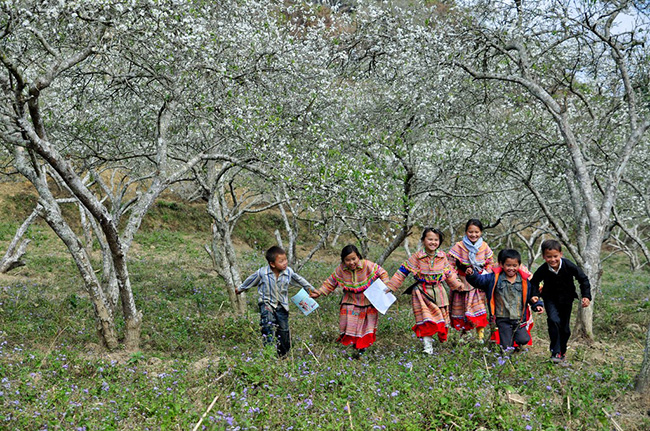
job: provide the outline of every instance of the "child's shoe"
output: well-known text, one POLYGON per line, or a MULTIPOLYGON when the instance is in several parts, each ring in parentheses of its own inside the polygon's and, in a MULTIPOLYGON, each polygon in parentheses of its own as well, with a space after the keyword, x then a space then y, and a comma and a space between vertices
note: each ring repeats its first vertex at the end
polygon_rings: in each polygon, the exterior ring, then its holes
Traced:
POLYGON ((360 359, 364 354, 366 352, 366 348, 361 348, 363 349, 356 349, 353 356, 356 359, 360 359))
POLYGON ((558 352, 559 353, 552 354, 551 358, 551 362, 558 364, 559 363, 563 362, 565 359, 565 355, 558 352))
POLYGON ((433 354, 433 338, 429 336, 425 336, 424 338, 423 336, 424 348, 424 353, 431 355, 433 354))

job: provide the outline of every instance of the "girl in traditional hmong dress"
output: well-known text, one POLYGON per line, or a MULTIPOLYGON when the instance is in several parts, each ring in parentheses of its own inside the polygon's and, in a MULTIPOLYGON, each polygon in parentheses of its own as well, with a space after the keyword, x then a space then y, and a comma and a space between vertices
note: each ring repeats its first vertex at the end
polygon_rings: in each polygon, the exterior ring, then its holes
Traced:
POLYGON ((353 345, 361 353, 375 342, 378 317, 377 309, 373 307, 363 293, 373 282, 379 278, 386 283, 389 279, 388 273, 379 265, 363 258, 357 248, 353 245, 347 245, 341 252, 342 263, 337 267, 333 274, 325 280, 320 288, 315 291, 310 292, 310 296, 315 298, 321 295, 329 295, 338 287, 343 288, 343 297, 341 301, 339 322, 340 334, 338 341, 345 345, 353 345))
POLYGON ((451 326, 464 333, 473 328, 477 328, 477 339, 483 340, 485 327, 489 325, 485 300, 485 293, 472 287, 465 279, 465 269, 471 265, 476 273, 492 272, 493 258, 493 252, 487 244, 482 239, 483 226, 479 219, 471 219, 466 223, 465 236, 451 248, 448 254, 450 264, 457 270, 463 285, 460 289, 451 288, 450 292, 451 300, 451 326))
POLYGON ((423 233, 421 239, 423 250, 416 252, 409 257, 392 277, 388 285, 391 290, 395 291, 400 288, 409 274, 413 275, 417 284, 410 289, 414 314, 416 323, 412 328, 418 338, 423 339, 425 353, 433 354, 433 337, 436 333, 440 343, 447 340, 447 327, 450 322, 448 307, 449 303, 447 292, 442 282, 444 281, 449 285, 461 290, 462 286, 456 273, 450 264, 447 255, 439 249, 444 237, 441 231, 427 227, 423 233))

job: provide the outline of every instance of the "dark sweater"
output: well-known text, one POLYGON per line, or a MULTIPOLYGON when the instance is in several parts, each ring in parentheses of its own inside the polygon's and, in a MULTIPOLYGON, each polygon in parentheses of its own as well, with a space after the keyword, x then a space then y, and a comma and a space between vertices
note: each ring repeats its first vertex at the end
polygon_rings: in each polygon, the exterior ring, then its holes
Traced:
POLYGON ((575 286, 574 280, 578 281, 582 297, 587 298, 591 300, 590 284, 588 278, 581 268, 571 261, 562 257, 562 263, 558 275, 551 271, 549 266, 546 262, 536 270, 531 281, 534 292, 539 292, 539 284, 543 282, 543 288, 541 294, 545 301, 551 301, 561 303, 569 303, 578 297, 575 286))

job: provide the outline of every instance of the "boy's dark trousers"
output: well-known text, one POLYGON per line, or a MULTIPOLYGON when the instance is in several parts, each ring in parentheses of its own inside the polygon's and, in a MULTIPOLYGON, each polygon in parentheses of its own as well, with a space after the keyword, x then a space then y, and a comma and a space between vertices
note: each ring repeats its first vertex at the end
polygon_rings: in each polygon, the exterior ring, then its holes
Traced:
POLYGON ((274 342, 273 338, 275 337, 275 342, 278 354, 281 357, 287 354, 291 347, 288 317, 288 311, 278 304, 275 309, 268 305, 259 303, 260 311, 260 323, 264 346, 274 342))
POLYGON ((561 354, 566 354, 568 340, 571 334, 570 325, 570 319, 572 311, 573 300, 567 301, 555 301, 544 298, 544 303, 547 316, 547 320, 550 343, 550 350, 552 355, 561 354))
POLYGON ((512 348, 515 341, 520 347, 526 345, 530 341, 530 337, 525 327, 519 319, 500 318, 496 318, 496 325, 498 329, 500 345, 502 349, 512 348))

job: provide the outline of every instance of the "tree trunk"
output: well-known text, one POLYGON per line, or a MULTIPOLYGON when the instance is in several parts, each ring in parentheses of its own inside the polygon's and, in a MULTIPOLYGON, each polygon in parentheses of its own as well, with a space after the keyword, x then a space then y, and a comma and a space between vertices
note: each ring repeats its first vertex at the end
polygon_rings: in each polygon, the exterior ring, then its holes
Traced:
MULTIPOLYGON (((225 249, 225 253, 228 264, 227 268, 233 284, 233 290, 242 284, 242 280, 238 266, 236 254, 230 233, 226 234, 226 241, 224 241, 225 249)), ((240 295, 236 295, 236 309, 240 315, 245 315, 247 311, 246 293, 241 293, 240 295)))
POLYGON ((326 229, 321 233, 319 242, 308 252, 304 259, 296 262, 294 269, 299 272, 302 268, 314 255, 317 251, 324 247, 328 237, 329 233, 326 229))
MULTIPOLYGON (((297 260, 297 254, 296 250, 297 246, 298 226, 295 212, 296 210, 289 205, 290 215, 285 208, 285 204, 281 204, 278 206, 281 213, 285 230, 287 234, 288 242, 285 249, 290 267, 295 267, 297 260)), ((288 202, 289 200, 288 195, 285 191, 285 196, 288 202)), ((281 237, 278 242, 281 244, 281 237)), ((279 230, 277 235, 279 238, 279 230)))
POLYGON ((592 253, 586 256, 583 269, 589 280, 591 287, 592 302, 588 307, 584 308, 578 303, 578 312, 574 330, 574 337, 581 338, 593 342, 593 309, 595 300, 600 290, 600 286, 602 271, 599 253, 595 255, 592 253))
POLYGON ((650 326, 649 324, 647 333, 644 354, 644 359, 639 373, 636 378, 635 386, 635 390, 642 393, 650 393, 650 326))
POLYGON ((119 345, 114 319, 114 315, 107 303, 103 290, 95 274, 89 258, 84 247, 60 215, 45 206, 44 217, 48 224, 66 245, 82 277, 86 289, 95 311, 96 322, 96 327, 101 344, 110 350, 116 349, 119 345))
POLYGON ((593 300, 589 307, 583 308, 579 303, 578 306, 579 307, 575 325, 573 333, 575 337, 584 339, 589 341, 593 341, 593 300))
POLYGON ((96 276, 89 257, 82 243, 63 217, 60 207, 49 189, 45 171, 35 172, 33 165, 27 162, 23 149, 17 148, 14 153, 16 167, 35 187, 39 195, 39 204, 42 208, 41 215, 48 224, 64 243, 68 249, 80 273, 85 288, 94 307, 97 331, 101 344, 110 349, 116 349, 119 344, 114 319, 114 315, 106 303, 106 299, 100 283, 96 276))
POLYGON ((125 347, 126 351, 139 351, 142 320, 143 315, 141 311, 136 307, 126 263, 124 258, 116 268, 117 275, 123 314, 125 322, 125 347))
MULTIPOLYGON (((242 315, 246 313, 247 304, 245 292, 239 295, 235 294, 235 289, 240 286, 242 281, 238 268, 234 246, 226 228, 218 226, 216 219, 212 225, 212 239, 209 253, 212 258, 214 269, 224 281, 231 305, 235 312, 242 315)), ((211 215, 215 214, 211 211, 211 215)))
POLYGON ((369 251, 369 240, 367 232, 367 226, 365 221, 358 221, 358 228, 353 228, 344 218, 343 221, 348 227, 350 231, 355 237, 359 243, 360 252, 365 259, 369 251))
POLYGON ((412 254, 410 250, 409 241, 408 235, 404 240, 403 245, 406 255, 409 256, 412 254))
POLYGON ((405 219, 405 223, 402 227, 399 232, 396 236, 391 242, 384 250, 381 255, 376 262, 377 264, 382 265, 385 261, 404 241, 408 236, 412 227, 409 221, 405 219))
POLYGON ((131 352, 138 351, 140 348, 141 335, 142 317, 142 311, 137 311, 135 315, 132 315, 125 319, 125 338, 124 342, 126 351, 131 352))
POLYGON ((344 225, 343 223, 337 223, 337 225, 334 236, 330 244, 330 245, 332 248, 336 246, 339 238, 342 232, 344 225))
POLYGON ((107 306, 111 311, 112 315, 116 313, 119 300, 119 287, 114 268, 113 260, 110 248, 105 238, 102 234, 94 218, 89 218, 88 220, 91 226, 100 247, 102 258, 102 276, 101 285, 107 300, 107 306))
POLYGON ((87 252, 90 255, 92 252, 93 242, 93 238, 92 233, 91 224, 88 219, 86 212, 83 206, 79 202, 77 205, 79 210, 80 218, 80 222, 83 232, 84 241, 87 252))
POLYGON ((25 265, 23 261, 20 260, 25 253, 27 245, 31 242, 29 239, 22 240, 19 246, 17 246, 27 231, 29 227, 40 213, 42 206, 38 205, 25 220, 16 232, 12 241, 9 246, 5 255, 0 262, 0 273, 6 273, 13 269, 25 265))

